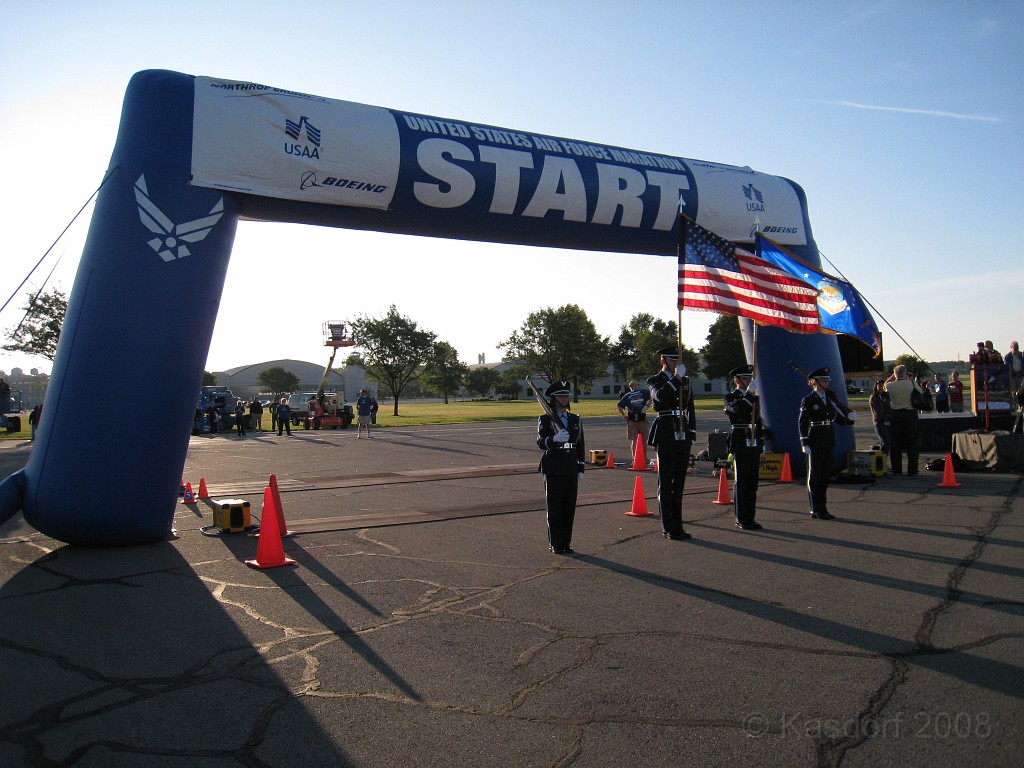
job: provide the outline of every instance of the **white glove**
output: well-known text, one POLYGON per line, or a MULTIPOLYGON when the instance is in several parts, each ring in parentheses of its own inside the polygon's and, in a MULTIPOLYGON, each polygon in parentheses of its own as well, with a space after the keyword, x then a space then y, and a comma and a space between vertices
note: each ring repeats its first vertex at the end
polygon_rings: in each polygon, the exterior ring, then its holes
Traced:
POLYGON ((565 443, 569 441, 569 433, 563 428, 558 431, 552 438, 554 442, 559 443, 565 443))
POLYGON ((802 452, 807 455, 811 455, 812 451, 810 446, 805 445, 802 449, 802 452))
POLYGON ((752 379, 747 389, 747 391, 753 394, 757 394, 758 390, 758 382, 756 379, 752 379))
POLYGON ((584 471, 583 473, 582 471, 578 473, 578 480, 581 482, 584 476, 584 471))
POLYGON ((856 415, 857 415, 855 411, 850 411, 850 412, 847 417, 848 420, 852 422, 856 420, 856 415))

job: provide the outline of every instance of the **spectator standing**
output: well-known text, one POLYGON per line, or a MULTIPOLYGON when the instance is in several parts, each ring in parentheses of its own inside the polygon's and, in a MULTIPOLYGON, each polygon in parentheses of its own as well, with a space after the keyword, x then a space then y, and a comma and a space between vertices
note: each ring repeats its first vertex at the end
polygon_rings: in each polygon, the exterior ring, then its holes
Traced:
POLYGON ((276 414, 278 434, 280 437, 285 429, 288 436, 291 436, 291 409, 288 403, 288 397, 282 397, 276 408, 276 414))
POLYGON ((359 396, 356 401, 357 427, 357 439, 361 439, 363 427, 365 426, 367 439, 372 437, 370 430, 373 417, 372 412, 374 399, 369 395, 365 389, 359 389, 359 396))
POLYGON ((371 395, 371 421, 374 426, 377 422, 377 413, 379 409, 379 404, 376 398, 371 395))
POLYGON ((889 395, 892 412, 892 422, 890 452, 891 469, 894 475, 903 475, 903 453, 907 453, 907 474, 913 476, 918 474, 919 449, 918 444, 918 414, 912 402, 912 391, 921 392, 912 378, 908 378, 905 366, 901 364, 895 367, 892 375, 885 381, 884 388, 889 395))
POLYGON ((645 388, 640 388, 636 381, 629 381, 628 386, 628 391, 622 395, 617 404, 618 411, 627 423, 627 441, 630 447, 630 456, 635 451, 637 437, 641 436, 642 444, 646 444, 648 435, 647 410, 651 402, 650 392, 645 388))
POLYGON ((879 450, 888 456, 890 447, 891 433, 891 423, 892 415, 889 396, 884 387, 884 381, 880 379, 875 382, 869 401, 874 429, 879 439, 879 450))
POLYGON ((1014 409, 1019 408, 1021 405, 1018 395, 1019 390, 1024 382, 1024 354, 1020 353, 1018 342, 1015 340, 1010 342, 1010 350, 1003 359, 1004 364, 1006 368, 1011 399, 1011 403, 1014 409))
POLYGON ((42 409, 42 404, 37 404, 32 410, 28 418, 31 429, 31 441, 35 441, 36 437, 36 432, 39 425, 42 409))
POLYGON ((237 432, 239 437, 244 437, 246 433, 245 423, 246 409, 245 403, 239 398, 236 402, 234 409, 234 414, 237 432))
POLYGON ((933 391, 935 410, 938 413, 948 413, 950 410, 950 404, 947 385, 944 381, 941 373, 935 372, 933 378, 933 383, 932 387, 933 391))
POLYGON ((262 432, 262 423, 263 405, 256 395, 254 396, 249 408, 250 413, 254 427, 260 432, 262 432))
MULTIPOLYGON (((916 378, 916 384, 922 396, 923 406, 919 409, 922 413, 934 411, 934 399, 928 381, 922 374, 918 374, 916 378)), ((907 376, 913 380, 914 376, 907 376)))
POLYGON ((951 375, 951 380, 947 386, 947 392, 949 399, 949 404, 951 412, 956 413, 962 413, 964 409, 964 386, 962 381, 960 381, 958 371, 953 371, 951 375))

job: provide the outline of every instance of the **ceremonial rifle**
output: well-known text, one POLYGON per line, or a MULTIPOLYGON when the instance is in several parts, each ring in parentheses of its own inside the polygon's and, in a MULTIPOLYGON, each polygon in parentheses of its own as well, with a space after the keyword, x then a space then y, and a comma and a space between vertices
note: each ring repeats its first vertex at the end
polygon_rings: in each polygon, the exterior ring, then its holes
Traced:
MULTIPOLYGON (((825 390, 827 398, 831 399, 838 409, 843 413, 844 417, 848 418, 853 409, 843 403, 839 400, 835 391, 829 388, 825 390)), ((812 378, 807 371, 794 363, 791 359, 788 362, 792 368, 806 379, 812 378)))
POLYGON ((533 382, 530 374, 525 376, 527 383, 545 414, 554 419, 555 415, 550 404, 543 395, 537 388, 533 382))

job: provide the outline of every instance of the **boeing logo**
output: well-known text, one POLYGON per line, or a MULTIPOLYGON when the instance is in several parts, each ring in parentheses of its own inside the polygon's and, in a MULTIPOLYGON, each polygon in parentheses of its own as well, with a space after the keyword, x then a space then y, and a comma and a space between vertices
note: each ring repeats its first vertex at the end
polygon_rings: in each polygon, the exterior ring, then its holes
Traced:
POLYGON ((388 185, 328 176, 320 183, 315 173, 307 170, 300 178, 300 190, 305 190, 314 187, 325 187, 329 186, 339 188, 370 192, 377 194, 382 194, 388 190, 388 185))
POLYGON ((219 199, 208 215, 201 218, 175 225, 150 199, 145 179, 143 173, 135 183, 134 188, 140 220, 149 230, 158 236, 146 242, 165 262, 190 256, 191 252, 185 243, 194 243, 204 240, 223 215, 223 198, 219 199))

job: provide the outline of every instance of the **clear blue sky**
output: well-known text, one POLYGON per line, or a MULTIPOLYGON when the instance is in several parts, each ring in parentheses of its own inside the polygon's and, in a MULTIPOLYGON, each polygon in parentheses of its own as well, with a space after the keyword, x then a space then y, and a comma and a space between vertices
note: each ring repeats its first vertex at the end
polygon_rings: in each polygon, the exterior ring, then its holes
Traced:
MULTIPOLYGON (((125 87, 134 71, 154 68, 258 82, 322 96, 689 158, 741 165, 793 179, 806 190, 813 233, 822 252, 873 304, 886 340, 886 359, 910 350, 878 317, 879 313, 927 360, 965 359, 978 340, 990 338, 1005 353, 1010 339, 1024 340, 1024 263, 1018 250, 1024 143, 1024 4, 1017 1, 747 2, 451 2, 137 2, 5 0, 0 6, 0 298, 6 299, 99 184, 113 146, 125 87)), ((614 337, 637 311, 675 320, 676 263, 670 258, 547 250, 244 221, 239 228, 207 368, 213 371, 281 357, 327 362, 320 333, 323 321, 384 314, 390 304, 456 347, 465 363, 501 358, 497 346, 536 309, 572 302, 583 306, 602 334, 614 337), (312 272, 316 288, 283 296, 276 286, 284 274, 297 286, 312 272)), ((36 288, 60 258, 51 280, 70 292, 88 225, 89 208, 32 278, 36 288)), ((683 342, 700 348, 715 315, 684 313, 683 342)), ((51 369, 47 360, 0 352, 0 368, 51 369)), ((5 332, 18 322, 26 288, 0 317, 5 332)))

